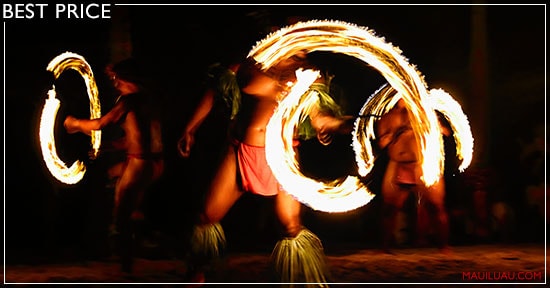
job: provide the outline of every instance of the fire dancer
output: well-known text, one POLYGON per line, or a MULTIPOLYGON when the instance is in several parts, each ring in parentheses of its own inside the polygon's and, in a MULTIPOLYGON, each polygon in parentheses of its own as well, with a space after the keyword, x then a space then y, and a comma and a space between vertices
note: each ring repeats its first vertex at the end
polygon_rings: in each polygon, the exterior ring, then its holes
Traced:
MULTIPOLYGON (((274 197, 276 214, 284 230, 284 237, 277 244, 273 252, 273 262, 275 271, 281 282, 291 283, 296 282, 326 283, 328 272, 320 239, 314 234, 303 226, 300 216, 301 203, 281 187, 267 163, 265 153, 265 141, 266 127, 280 100, 286 96, 296 79, 295 71, 300 68, 315 69, 306 57, 307 53, 302 52, 282 61, 265 71, 261 70, 256 62, 250 58, 221 74, 228 77, 220 77, 219 90, 211 89, 206 92, 195 113, 188 122, 178 144, 181 156, 188 157, 193 143, 194 135, 203 120, 212 108, 216 94, 226 99, 233 111, 229 145, 209 187, 200 220, 193 233, 191 247, 192 256, 189 271, 193 278, 187 280, 194 282, 205 282, 204 274, 210 261, 219 255, 225 244, 225 238, 223 230, 219 223, 233 205, 245 192, 274 197)), ((323 75, 309 88, 318 90, 320 101, 311 110, 303 125, 312 129, 298 129, 303 139, 310 137, 317 137, 321 143, 329 145, 332 133, 351 133, 354 118, 343 116, 340 109, 328 93, 331 76, 323 75)))
MULTIPOLYGON (((381 185, 382 207, 382 244, 384 252, 389 253, 389 248, 393 241, 393 235, 398 213, 403 207, 409 195, 413 193, 416 197, 418 215, 417 224, 417 229, 424 229, 426 220, 423 209, 428 209, 434 217, 440 247, 442 252, 449 252, 448 242, 449 234, 449 226, 445 203, 445 180, 443 174, 433 186, 426 186, 421 179, 423 174, 419 156, 420 148, 412 128, 408 110, 403 99, 399 99, 393 108, 379 118, 376 124, 377 143, 386 162, 386 166, 381 185)), ((449 137, 451 132, 448 127, 440 125, 443 137, 449 137)))
POLYGON ((84 133, 90 135, 92 130, 100 130, 111 126, 116 130, 121 129, 116 133, 118 137, 104 147, 103 151, 121 151, 125 153, 125 158, 108 169, 108 176, 115 180, 113 213, 110 234, 116 238, 117 248, 120 258, 122 271, 131 273, 133 264, 133 236, 135 225, 145 219, 142 207, 145 192, 155 180, 162 175, 164 168, 164 161, 162 155, 162 142, 159 110, 154 108, 158 106, 144 85, 144 75, 136 59, 129 58, 114 65, 109 65, 106 71, 119 95, 113 108, 100 118, 92 119, 78 119, 70 115, 65 118, 64 125, 68 133, 84 133))

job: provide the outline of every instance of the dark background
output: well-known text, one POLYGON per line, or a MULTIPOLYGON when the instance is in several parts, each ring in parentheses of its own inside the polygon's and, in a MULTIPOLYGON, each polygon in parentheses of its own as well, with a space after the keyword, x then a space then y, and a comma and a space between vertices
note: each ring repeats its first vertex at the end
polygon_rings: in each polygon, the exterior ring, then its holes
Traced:
MULTIPOLYGON (((57 132, 58 152, 67 163, 80 159, 87 162, 89 171, 82 182, 72 186, 63 185, 51 177, 42 160, 38 139, 39 116, 48 90, 53 82, 45 67, 52 58, 65 51, 75 52, 85 57, 94 70, 100 91, 100 100, 105 113, 115 98, 102 71, 106 64, 129 54, 143 60, 165 110, 163 124, 167 169, 163 177, 151 190, 147 207, 152 230, 159 231, 169 239, 177 253, 194 218, 205 185, 217 159, 224 132, 224 118, 214 112, 199 130, 194 155, 189 159, 178 158, 175 144, 200 95, 206 67, 216 61, 225 61, 248 50, 266 35, 268 26, 282 26, 289 17, 341 20, 370 28, 403 51, 403 55, 423 73, 429 88, 443 88, 459 101, 470 120, 475 139, 475 158, 464 179, 483 179, 483 188, 489 201, 485 208, 490 215, 493 203, 505 203, 511 213, 504 224, 491 220, 489 237, 477 237, 467 224, 474 218, 473 184, 464 180, 464 186, 448 194, 450 211, 454 211, 451 241, 457 245, 485 241, 543 242, 546 216, 538 214, 536 207, 529 203, 526 191, 529 186, 546 187, 544 177, 546 155, 545 72, 545 5, 355 5, 203 6, 199 5, 117 6, 112 19, 97 20, 75 19, 4 19, 5 90, 4 101, 4 201, 5 260, 9 263, 44 261, 78 257, 96 257, 102 253, 112 194, 104 189, 102 159, 92 161, 86 158, 89 139, 81 135, 67 135, 60 126, 57 132)), ((378 237, 376 198, 366 206, 347 213, 332 214, 304 209, 304 223, 330 245, 351 242, 373 245, 378 237)), ((271 250, 276 231, 269 200, 246 195, 224 219, 227 235, 235 249, 251 247, 264 240, 271 250)), ((350 103, 360 105, 381 84, 364 81, 364 68, 348 60, 339 62, 337 78, 350 91, 350 103)), ((88 101, 78 76, 67 73, 55 83, 63 103, 58 119, 67 113, 86 114, 88 101)), ((343 155, 324 153, 319 167, 338 167, 349 155, 345 150, 343 155)))

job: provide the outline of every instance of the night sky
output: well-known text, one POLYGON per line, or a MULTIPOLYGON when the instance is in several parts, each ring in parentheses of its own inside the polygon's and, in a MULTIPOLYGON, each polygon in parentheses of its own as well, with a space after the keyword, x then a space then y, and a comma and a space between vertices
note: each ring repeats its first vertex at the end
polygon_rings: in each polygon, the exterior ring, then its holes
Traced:
MULTIPOLYGON (((186 160, 177 157, 175 144, 200 94, 206 67, 215 61, 224 61, 249 49, 266 35, 266 26, 284 24, 285 19, 296 16, 311 19, 341 20, 370 28, 403 51, 403 55, 422 72, 430 88, 443 88, 459 101, 470 120, 476 141, 474 162, 470 170, 491 174, 489 188, 492 201, 504 201, 515 210, 516 222, 529 221, 535 225, 534 231, 518 224, 512 236, 514 241, 538 241, 545 225, 531 220, 541 218, 530 214, 525 192, 529 185, 544 185, 545 146, 528 154, 523 153, 537 140, 545 142, 546 123, 545 106, 545 5, 499 5, 483 6, 461 5, 426 5, 270 6, 191 6, 187 5, 151 6, 116 6, 128 14, 125 22, 130 32, 133 55, 143 60, 165 109, 163 126, 167 167, 165 175, 155 187, 156 192, 149 200, 150 214, 154 228, 179 237, 193 220, 202 189, 215 162, 224 130, 224 122, 212 114, 199 132, 194 156, 186 160), (476 24, 474 15, 484 15, 486 51, 473 50, 473 35, 483 30, 483 25, 476 24)), ((102 70, 113 58, 114 45, 111 36, 115 19, 58 19, 47 17, 43 19, 4 19, 4 145, 4 221, 6 262, 16 262, 49 257, 48 253, 86 254, 109 214, 108 200, 110 195, 101 189, 101 162, 84 159, 89 148, 86 136, 67 135, 59 125, 57 151, 67 159, 81 159, 87 162, 90 171, 82 182, 73 186, 62 185, 51 177, 42 160, 37 138, 40 113, 48 90, 53 82, 45 67, 52 58, 65 51, 77 53, 85 57, 96 75, 103 109, 107 109, 115 97, 102 70)), ((344 215, 331 215, 309 211, 305 220, 321 235, 329 239, 343 229, 359 229, 344 234, 347 240, 365 241, 372 216, 368 206, 344 215), (361 220, 361 225, 340 225, 361 220)), ((335 66, 340 83, 350 91, 350 102, 355 110, 381 84, 379 79, 365 82, 366 68, 346 58, 335 66)), ((87 97, 77 76, 68 73, 56 84, 65 100, 58 119, 66 113, 86 113, 87 97)), ((250 210, 250 214, 233 211, 227 216, 227 224, 235 234, 243 232, 243 226, 263 214, 262 205, 269 205, 251 196, 235 206, 250 210)), ((464 196, 460 205, 469 206, 470 199, 464 196)), ((327 161, 336 161, 340 156, 328 156, 327 161)))

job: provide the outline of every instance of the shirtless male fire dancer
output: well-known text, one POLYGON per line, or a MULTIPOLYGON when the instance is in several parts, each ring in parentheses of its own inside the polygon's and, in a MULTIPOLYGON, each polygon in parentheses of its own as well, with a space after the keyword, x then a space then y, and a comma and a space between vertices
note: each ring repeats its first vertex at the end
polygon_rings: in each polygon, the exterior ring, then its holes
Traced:
POLYGON ((144 85, 145 78, 142 69, 135 58, 128 58, 113 65, 109 65, 106 71, 119 95, 116 103, 111 110, 100 118, 92 119, 78 119, 70 115, 64 120, 64 126, 68 133, 84 133, 88 135, 94 130, 99 130, 107 128, 117 130, 116 137, 104 145, 104 151, 112 153, 120 152, 124 153, 125 158, 109 167, 107 173, 109 178, 116 180, 113 208, 112 221, 110 232, 117 242, 115 248, 119 254, 122 272, 132 273, 133 267, 133 250, 135 226, 145 218, 142 208, 146 191, 153 183, 160 178, 164 170, 163 146, 162 141, 160 117, 160 108, 154 97, 144 85))
MULTIPOLYGON (((219 222, 233 205, 245 191, 266 196, 275 196, 275 212, 284 230, 285 236, 276 245, 273 255, 279 255, 273 261, 276 276, 283 283, 294 283, 298 282, 319 283, 324 287, 327 280, 327 272, 322 245, 318 237, 302 225, 300 217, 301 203, 282 189, 267 163, 265 153, 266 127, 279 102, 288 92, 292 84, 296 82, 296 70, 300 68, 317 70, 306 59, 307 53, 301 52, 281 61, 266 71, 262 71, 257 63, 250 57, 224 75, 234 75, 232 84, 224 84, 219 87, 232 87, 241 89, 211 89, 205 93, 202 100, 185 127, 178 146, 182 157, 188 157, 194 140, 194 133, 212 108, 216 95, 233 99, 229 102, 238 105, 238 112, 234 118, 229 135, 231 144, 215 174, 208 189, 203 211, 200 215, 200 223, 195 227, 191 241, 192 257, 189 270, 192 274, 191 282, 204 282, 204 272, 209 260, 217 256, 225 243, 225 237, 219 222)), ((307 123, 313 130, 321 143, 328 143, 332 133, 351 133, 354 119, 349 116, 343 116, 338 106, 330 97, 328 93, 329 78, 324 74, 309 89, 318 89, 320 100, 308 115, 307 123)))
MULTIPOLYGON (((445 180, 443 176, 432 186, 426 186, 421 179, 423 174, 420 159, 420 149, 412 127, 408 110, 403 99, 399 99, 393 108, 379 118, 376 124, 376 133, 378 140, 378 146, 388 159, 381 186, 381 195, 383 200, 382 213, 382 243, 384 252, 389 253, 389 249, 393 241, 393 234, 398 211, 402 209, 411 192, 416 196, 419 205, 418 209, 423 209, 420 205, 426 203, 435 220, 438 245, 442 252, 446 253, 450 252, 448 245, 449 231, 448 216, 445 205, 445 180)), ((443 137, 449 137, 451 132, 449 128, 442 124, 440 118, 440 126, 443 137)))

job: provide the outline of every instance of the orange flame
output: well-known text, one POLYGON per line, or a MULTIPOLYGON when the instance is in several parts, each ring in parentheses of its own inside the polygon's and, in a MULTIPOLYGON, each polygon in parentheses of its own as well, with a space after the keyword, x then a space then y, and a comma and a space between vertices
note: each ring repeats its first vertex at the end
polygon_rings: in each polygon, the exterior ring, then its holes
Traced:
MULTIPOLYGON (((48 97, 45 102, 40 119, 39 138, 44 161, 51 174, 60 181, 67 184, 77 184, 83 177, 86 170, 85 164, 78 160, 69 167, 58 157, 56 147, 54 135, 54 130, 57 113, 60 106, 60 101, 56 98, 55 85, 52 85, 52 87, 48 92, 48 97)), ((83 57, 77 54, 69 52, 65 52, 52 59, 48 65, 47 70, 53 73, 56 80, 66 69, 72 69, 78 72, 84 79, 90 101, 90 117, 93 119, 101 117, 101 111, 98 96, 98 89, 90 66, 83 57)), ((97 156, 101 142, 101 131, 93 131, 91 137, 93 157, 97 156)))

